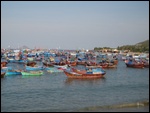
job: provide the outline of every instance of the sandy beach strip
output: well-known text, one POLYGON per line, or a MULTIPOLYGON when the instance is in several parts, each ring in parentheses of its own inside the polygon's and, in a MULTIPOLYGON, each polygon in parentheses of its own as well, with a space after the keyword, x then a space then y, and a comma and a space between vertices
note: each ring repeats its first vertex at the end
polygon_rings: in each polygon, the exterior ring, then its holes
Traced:
POLYGON ((80 109, 76 112, 149 112, 149 100, 147 100, 145 101, 132 103, 128 103, 115 105, 101 106, 96 106, 86 107, 82 109, 80 109))

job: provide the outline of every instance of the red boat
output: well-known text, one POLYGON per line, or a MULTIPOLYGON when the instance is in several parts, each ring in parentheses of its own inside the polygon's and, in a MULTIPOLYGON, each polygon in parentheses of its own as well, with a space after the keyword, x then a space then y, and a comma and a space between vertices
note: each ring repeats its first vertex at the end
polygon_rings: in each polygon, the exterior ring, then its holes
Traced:
POLYGON ((72 71, 64 70, 64 73, 70 78, 100 78, 105 77, 103 76, 107 73, 106 72, 100 73, 101 72, 94 73, 90 72, 92 73, 87 73, 87 71, 85 70, 78 70, 74 68, 73 69, 75 70, 72 71), (77 72, 74 72, 75 71, 77 72))
POLYGON ((2 62, 1 63, 1 68, 3 67, 7 67, 5 66, 9 63, 4 61, 2 62))
POLYGON ((138 65, 138 63, 132 64, 130 64, 126 63, 127 68, 128 67, 137 68, 144 68, 144 64, 139 63, 138 65))

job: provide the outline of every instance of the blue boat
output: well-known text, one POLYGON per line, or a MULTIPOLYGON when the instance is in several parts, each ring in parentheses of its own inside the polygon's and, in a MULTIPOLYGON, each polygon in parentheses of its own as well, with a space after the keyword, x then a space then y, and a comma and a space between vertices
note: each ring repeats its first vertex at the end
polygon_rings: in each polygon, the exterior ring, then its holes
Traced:
POLYGON ((8 70, 12 70, 12 67, 2 67, 1 70, 8 71, 8 70))
POLYGON ((13 71, 7 71, 5 75, 9 76, 10 75, 21 75, 21 72, 13 71))
POLYGON ((26 63, 26 61, 25 60, 21 60, 9 59, 8 62, 11 63, 26 63))
POLYGON ((63 72, 63 70, 58 69, 54 67, 47 67, 44 69, 48 70, 46 71, 52 73, 57 72, 63 72))
POLYGON ((28 71, 41 70, 45 69, 45 68, 41 66, 37 67, 26 66, 26 70, 28 71))

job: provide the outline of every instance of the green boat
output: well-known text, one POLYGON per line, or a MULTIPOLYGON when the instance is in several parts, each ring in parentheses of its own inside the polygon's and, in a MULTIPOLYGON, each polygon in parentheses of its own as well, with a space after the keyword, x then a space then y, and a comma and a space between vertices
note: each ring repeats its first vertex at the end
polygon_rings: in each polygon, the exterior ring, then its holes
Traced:
POLYGON ((36 71, 38 72, 33 71, 31 72, 21 72, 22 75, 27 76, 38 76, 43 74, 43 72, 41 71, 36 71))

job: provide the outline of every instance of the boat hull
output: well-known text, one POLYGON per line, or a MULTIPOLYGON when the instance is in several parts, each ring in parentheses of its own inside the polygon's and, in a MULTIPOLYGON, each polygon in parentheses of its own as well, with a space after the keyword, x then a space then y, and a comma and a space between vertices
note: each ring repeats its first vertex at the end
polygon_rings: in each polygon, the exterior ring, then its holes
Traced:
POLYGON ((22 72, 20 73, 24 76, 39 76, 43 74, 43 72, 37 72, 33 73, 29 72, 22 72))
POLYGON ((100 78, 104 77, 105 73, 103 74, 81 74, 73 72, 71 72, 64 70, 64 74, 65 73, 67 77, 72 78, 80 78, 78 79, 85 78, 100 78))
POLYGON ((6 72, 5 76, 6 75, 8 76, 11 75, 21 75, 21 72, 6 72))
POLYGON ((136 68, 144 68, 144 64, 126 64, 127 67, 136 68))

